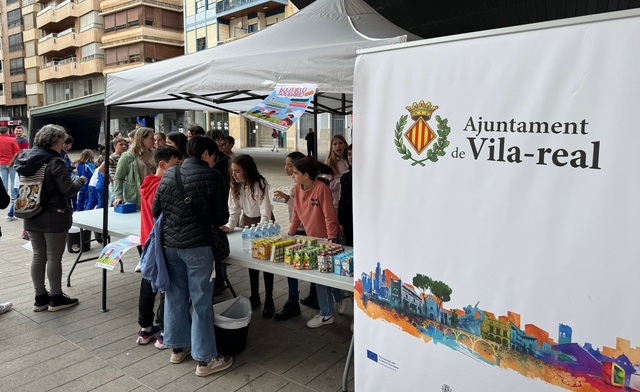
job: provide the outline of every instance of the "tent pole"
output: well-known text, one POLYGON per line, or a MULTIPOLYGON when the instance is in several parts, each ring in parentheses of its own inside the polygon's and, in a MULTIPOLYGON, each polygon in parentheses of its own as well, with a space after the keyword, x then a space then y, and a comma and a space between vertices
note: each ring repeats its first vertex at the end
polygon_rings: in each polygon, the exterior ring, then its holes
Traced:
POLYGON ((317 92, 314 96, 313 104, 314 124, 314 144, 313 153, 315 158, 318 159, 318 130, 319 132, 318 125, 318 106, 317 104, 318 96, 317 92))
MULTIPOLYGON (((103 223, 102 232, 103 248, 107 245, 108 235, 108 212, 110 207, 109 202, 109 159, 111 144, 111 131, 110 127, 111 113, 111 105, 106 106, 105 121, 105 153, 104 166, 105 176, 103 194, 103 223)), ((108 310, 106 303, 107 275, 107 270, 103 269, 103 274, 102 279, 103 283, 102 298, 102 312, 107 312, 108 310)))

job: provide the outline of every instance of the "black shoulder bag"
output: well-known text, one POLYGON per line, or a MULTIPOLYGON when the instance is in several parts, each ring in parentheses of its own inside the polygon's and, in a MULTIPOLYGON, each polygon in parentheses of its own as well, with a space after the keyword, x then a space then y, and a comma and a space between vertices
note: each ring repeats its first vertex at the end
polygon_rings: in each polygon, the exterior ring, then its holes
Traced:
POLYGON ((191 199, 188 195, 182 183, 180 171, 180 166, 176 166, 175 177, 179 190, 184 198, 184 202, 191 208, 193 213, 197 216, 201 223, 205 232, 209 232, 212 238, 213 251, 215 261, 219 262, 229 256, 230 252, 230 248, 228 239, 226 233, 217 227, 213 227, 213 225, 205 220, 205 216, 197 210, 191 199))

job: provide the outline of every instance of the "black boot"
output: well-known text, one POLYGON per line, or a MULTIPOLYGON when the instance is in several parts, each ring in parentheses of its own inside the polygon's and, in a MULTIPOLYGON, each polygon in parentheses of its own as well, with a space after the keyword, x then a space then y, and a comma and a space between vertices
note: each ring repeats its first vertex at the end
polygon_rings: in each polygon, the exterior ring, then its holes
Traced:
POLYGON ((275 310, 274 303, 272 298, 266 298, 263 310, 263 314, 262 314, 264 318, 269 318, 273 317, 275 310))
POLYGON ((295 296, 289 295, 289 297, 281 311, 275 314, 275 320, 286 320, 292 317, 300 315, 301 313, 298 301, 299 301, 299 297, 297 295, 295 296))
POLYGON ((320 309, 318 302, 315 286, 311 286, 309 293, 306 297, 300 300, 300 303, 306 306, 316 309, 320 309))
POLYGON ((252 310, 254 310, 261 305, 261 301, 259 295, 251 295, 249 299, 251 304, 252 310))

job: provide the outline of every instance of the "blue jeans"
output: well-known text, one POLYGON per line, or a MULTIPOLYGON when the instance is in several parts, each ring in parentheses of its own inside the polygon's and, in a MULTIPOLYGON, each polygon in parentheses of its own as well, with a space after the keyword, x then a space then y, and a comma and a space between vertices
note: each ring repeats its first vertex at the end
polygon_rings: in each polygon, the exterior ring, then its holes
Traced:
POLYGON ((164 320, 165 346, 171 348, 182 348, 191 347, 191 354, 193 359, 207 362, 218 355, 214 331, 214 314, 212 304, 213 282, 208 282, 213 269, 213 249, 209 246, 184 249, 168 247, 164 248, 166 264, 170 281, 170 288, 165 294, 164 320), (190 297, 193 305, 191 317, 189 311, 189 301, 190 297))
POLYGON ((318 299, 318 303, 320 308, 320 315, 325 316, 335 315, 334 298, 336 302, 342 301, 344 297, 342 290, 318 284, 317 283, 316 290, 318 299))
POLYGON ((0 165, 0 176, 7 192, 10 193, 12 199, 17 199, 17 184, 14 185, 16 172, 12 165, 0 165), (11 187, 9 186, 9 182, 11 182, 11 187))

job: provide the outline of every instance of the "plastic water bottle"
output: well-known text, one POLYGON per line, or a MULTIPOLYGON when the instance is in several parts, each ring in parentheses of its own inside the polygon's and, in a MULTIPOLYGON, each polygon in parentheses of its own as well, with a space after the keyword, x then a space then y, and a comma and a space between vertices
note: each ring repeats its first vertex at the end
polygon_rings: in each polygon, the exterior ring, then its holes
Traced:
POLYGON ((260 236, 259 225, 253 224, 252 223, 251 229, 252 235, 252 239, 256 239, 261 238, 260 236))
POLYGON ((247 253, 251 251, 252 245, 252 234, 248 226, 246 224, 242 232, 242 246, 243 252, 247 253))
POLYGON ((264 223, 260 223, 258 228, 259 238, 263 238, 268 236, 268 234, 266 230, 266 225, 265 227, 264 223))
POLYGON ((273 225, 271 221, 265 226, 266 237, 272 237, 274 236, 273 231, 273 225))
POLYGON ((281 229, 280 225, 276 222, 274 222, 273 227, 273 236, 279 236, 280 234, 281 229))

